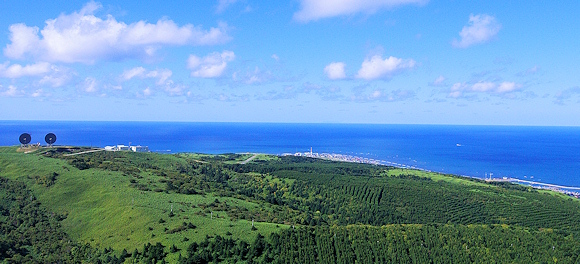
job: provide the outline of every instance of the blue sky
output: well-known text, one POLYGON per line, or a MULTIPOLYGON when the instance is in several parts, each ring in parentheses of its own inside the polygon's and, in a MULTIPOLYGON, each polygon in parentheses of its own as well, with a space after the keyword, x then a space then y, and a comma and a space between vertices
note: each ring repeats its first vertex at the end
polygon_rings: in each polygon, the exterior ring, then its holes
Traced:
POLYGON ((578 1, 456 1, 414 0, 301 0, 279 1, 226 0, 208 1, 172 1, 168 4, 158 1, 21 1, 3 0, 0 5, 0 120, 92 120, 117 121, 253 122, 432 124, 521 125, 551 125, 580 126, 580 24, 577 17, 580 6, 578 1))

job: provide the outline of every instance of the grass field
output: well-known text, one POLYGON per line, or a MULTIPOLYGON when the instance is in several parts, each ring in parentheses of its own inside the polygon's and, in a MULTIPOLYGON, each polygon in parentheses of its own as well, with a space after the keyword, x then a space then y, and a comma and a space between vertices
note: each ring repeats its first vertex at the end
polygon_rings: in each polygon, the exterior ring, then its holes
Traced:
POLYGON ((578 200, 553 191, 537 190, 515 185, 496 185, 473 179, 424 171, 360 164, 346 163, 249 153, 215 155, 186 153, 173 155, 149 153, 107 152, 81 154, 73 157, 62 155, 68 151, 82 152, 83 148, 67 149, 39 149, 28 152, 15 147, 0 147, 0 177, 23 182, 47 210, 67 216, 61 223, 64 230, 77 242, 90 244, 98 248, 111 248, 115 251, 141 249, 144 244, 160 242, 167 247, 175 246, 182 251, 168 254, 167 261, 174 262, 192 242, 199 242, 216 235, 251 242, 259 233, 266 237, 291 227, 285 223, 318 227, 343 225, 349 228, 389 226, 397 222, 417 226, 433 224, 485 226, 489 224, 515 225, 520 227, 544 230, 562 229, 563 234, 578 235, 580 216, 578 200))
MULTIPOLYGON (((165 245, 174 245, 183 250, 193 241, 201 241, 207 236, 221 235, 249 241, 255 237, 256 232, 266 236, 288 226, 277 224, 254 222, 256 230, 252 231, 252 221, 243 220, 231 221, 225 212, 204 213, 198 205, 211 203, 216 200, 245 208, 258 209, 259 205, 249 201, 228 197, 217 197, 210 193, 203 195, 190 195, 160 192, 146 192, 130 187, 130 179, 120 172, 95 169, 79 170, 65 161, 28 153, 18 152, 16 147, 0 148, 0 175, 14 180, 24 181, 48 210, 68 216, 63 222, 64 229, 76 240, 89 243, 98 247, 110 247, 116 250, 141 248, 143 244, 161 242, 165 245), (37 179, 56 172, 58 175, 53 184, 47 187, 37 183, 37 179), (196 228, 187 228, 181 231, 171 232, 190 223, 196 228)), ((140 181, 158 183, 160 177, 142 172, 140 181)))

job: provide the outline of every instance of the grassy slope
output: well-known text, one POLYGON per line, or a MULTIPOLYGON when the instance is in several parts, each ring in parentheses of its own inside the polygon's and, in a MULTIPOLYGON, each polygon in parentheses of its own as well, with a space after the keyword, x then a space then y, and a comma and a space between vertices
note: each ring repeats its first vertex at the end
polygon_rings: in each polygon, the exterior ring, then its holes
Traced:
MULTIPOLYGON (((461 184, 467 186, 474 186, 487 188, 494 187, 484 182, 464 179, 464 178, 451 175, 446 175, 438 173, 407 169, 397 169, 388 171, 388 176, 395 176, 408 174, 412 174, 417 176, 429 178, 435 181, 440 181, 452 183, 461 184)), ((538 192, 543 194, 547 194, 556 197, 564 199, 571 199, 571 197, 567 195, 562 193, 549 190, 540 189, 538 192)), ((580 199, 572 199, 576 202, 580 203, 580 199)), ((491 191, 487 193, 492 193, 491 191)))
MULTIPOLYGON (((201 203, 207 204, 212 202, 217 198, 221 202, 248 208, 260 208, 259 203, 227 197, 216 197, 211 194, 201 195, 189 195, 150 191, 144 192, 130 186, 129 178, 116 171, 108 171, 97 169, 79 170, 63 160, 48 158, 32 153, 25 154, 17 151, 16 147, 0 148, 0 177, 5 177, 26 182, 41 202, 50 210, 69 215, 63 224, 67 232, 75 239, 102 247, 111 247, 115 250, 141 248, 143 244, 161 242, 167 246, 174 244, 182 250, 192 241, 201 241, 208 235, 225 235, 229 232, 233 237, 249 241, 259 232, 266 236, 288 226, 265 223, 255 223, 258 231, 252 231, 250 222, 243 220, 231 221, 224 212, 215 212, 211 220, 209 214, 199 213, 203 210, 196 206, 201 203), (59 174, 53 186, 48 187, 38 184, 38 178, 54 172, 59 174), (181 226, 185 222, 194 224, 197 228, 169 234, 165 231, 181 226), (176 216, 168 217, 172 207, 176 216), (183 241, 186 236, 191 241, 183 241), (166 222, 160 224, 160 218, 166 222)), ((529 199, 514 192, 509 192, 482 182, 475 181, 428 172, 408 170, 389 170, 387 176, 410 174, 452 184, 459 184, 474 192, 485 192, 486 197, 510 196, 505 201, 513 201, 529 199)), ((160 166, 167 166, 183 161, 173 155, 143 154, 137 153, 140 157, 160 166)), ((161 177, 144 172, 140 174, 139 183, 160 187, 161 177)), ((202 162, 209 155, 195 154, 183 154, 202 162)), ((260 155, 252 162, 267 162, 275 157, 260 155)), ((548 191, 541 191, 552 195, 569 201, 569 197, 548 191)), ((252 154, 240 156, 239 160, 225 162, 231 164, 252 157, 252 154)), ((290 183, 296 179, 273 179, 277 181, 283 180, 290 183)), ((168 260, 175 259, 176 255, 172 254, 168 260)), ((518 207, 512 203, 509 207, 518 207)))
MULTIPOLYGON (((180 249, 184 249, 193 241, 201 241, 208 235, 219 235, 225 236, 228 231, 234 237, 249 241, 259 232, 265 236, 285 226, 267 223, 255 223, 257 231, 251 231, 251 222, 243 220, 230 221, 225 213, 214 212, 212 220, 210 215, 199 215, 200 208, 194 207, 199 203, 212 203, 217 198, 210 194, 204 195, 167 194, 163 192, 143 192, 129 186, 129 179, 118 172, 104 171, 95 169, 79 170, 62 160, 47 158, 38 155, 18 153, 15 148, 0 148, 0 176, 23 181, 27 183, 41 202, 51 211, 68 214, 67 218, 63 223, 65 230, 76 239, 102 247, 111 247, 115 250, 141 248, 143 244, 160 242, 168 246, 174 244, 180 249), (56 171, 59 175, 53 186, 48 187, 36 184, 35 177, 51 174, 56 171), (170 234, 165 233, 165 227, 169 230, 181 226, 184 222, 195 224, 196 228, 170 234), (168 217, 172 206, 175 216, 168 217), (189 242, 184 241, 184 237, 190 238, 189 242), (162 218, 166 223, 159 223, 162 218)), ((220 202, 226 201, 230 204, 246 207, 258 207, 254 203, 232 198, 219 197, 220 202)), ((150 175, 145 180, 154 180, 155 176, 150 175)))

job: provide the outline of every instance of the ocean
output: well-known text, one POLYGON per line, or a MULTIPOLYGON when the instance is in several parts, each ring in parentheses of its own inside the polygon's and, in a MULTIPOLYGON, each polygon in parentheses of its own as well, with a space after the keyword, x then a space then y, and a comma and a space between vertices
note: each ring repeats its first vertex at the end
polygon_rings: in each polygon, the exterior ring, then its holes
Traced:
POLYGON ((166 122, 82 122, 60 121, 0 121, 0 146, 19 145, 19 135, 25 132, 31 135, 33 143, 39 142, 45 146, 44 137, 49 132, 56 134, 57 138, 55 145, 67 145, 101 147, 120 144, 148 146, 150 150, 162 153, 194 152, 215 154, 248 152, 274 154, 305 152, 332 153, 342 154, 397 163, 433 171, 481 178, 490 173, 495 177, 508 177, 562 185, 580 187, 580 127, 472 126, 434 125, 308 124, 248 123, 188 123, 166 122))

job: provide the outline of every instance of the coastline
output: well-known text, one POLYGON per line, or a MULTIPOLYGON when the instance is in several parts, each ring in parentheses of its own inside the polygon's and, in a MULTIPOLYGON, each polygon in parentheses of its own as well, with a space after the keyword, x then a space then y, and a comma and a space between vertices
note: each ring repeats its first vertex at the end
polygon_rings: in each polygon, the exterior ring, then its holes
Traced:
POLYGON ((509 182, 532 187, 538 189, 549 190, 559 192, 573 197, 580 198, 580 187, 565 186, 547 183, 517 179, 518 178, 512 178, 502 177, 504 178, 499 178, 485 179, 485 181, 492 182, 509 182))
POLYGON ((350 155, 331 153, 326 153, 306 152, 302 153, 299 152, 295 153, 284 153, 280 156, 300 156, 327 160, 336 161, 348 162, 369 164, 376 165, 383 165, 406 169, 411 169, 424 171, 429 172, 433 171, 413 166, 388 161, 362 157, 350 155))
POLYGON ((10 146, 18 142, 18 136, 25 132, 32 136, 32 143, 41 141, 46 133, 51 132, 58 135, 58 145, 83 146, 104 146, 115 144, 135 142, 149 146, 150 150, 166 154, 188 152, 215 154, 244 152, 278 154, 286 152, 304 152, 311 147, 319 152, 338 153, 325 158, 357 162, 362 162, 450 174, 484 180, 489 172, 493 172, 495 177, 506 177, 569 186, 580 186, 580 128, 542 127, 451 126, 431 125, 383 125, 271 124, 189 123, 109 122, 44 122, 40 121, 22 122, 0 122, 0 145, 10 146))
POLYGON ((468 176, 484 179, 484 172, 492 172, 498 177, 504 176, 525 180, 525 175, 538 181, 570 186, 580 186, 580 140, 580 128, 540 127, 455 126, 435 125, 382 125, 318 124, 284 124, 190 123, 110 122, 44 122, 40 121, 22 122, 0 122, 0 145, 12 145, 18 142, 18 135, 26 132, 32 136, 32 143, 41 141, 46 133, 53 132, 59 137, 57 144, 76 146, 103 146, 130 142, 148 145, 150 149, 160 153, 198 152, 211 154, 245 152, 277 154, 287 152, 303 152, 312 147, 319 152, 336 153, 365 157, 377 160, 382 164, 407 168, 425 169, 440 173, 468 176))
MULTIPOLYGON (((296 156, 313 158, 333 161, 346 162, 370 164, 375 165, 390 166, 403 169, 407 169, 418 170, 427 172, 442 173, 425 169, 398 163, 387 161, 342 154, 330 153, 319 153, 310 151, 310 152, 283 153, 279 156, 296 156)), ((573 197, 580 199, 580 187, 566 186, 554 184, 531 181, 508 177, 494 178, 482 178, 465 175, 456 175, 461 177, 470 178, 481 180, 488 182, 506 182, 528 186, 537 189, 554 191, 573 197)))
MULTIPOLYGON (((449 173, 440 172, 388 161, 343 154, 331 153, 319 153, 311 151, 309 152, 283 153, 281 154, 251 153, 255 155, 242 163, 244 164, 255 158, 258 154, 282 156, 293 156, 313 158, 332 161, 358 163, 382 166, 390 166, 402 169, 406 169, 417 170, 432 173, 448 174, 466 178, 470 178, 480 180, 487 182, 507 182, 531 187, 537 189, 554 191, 573 197, 580 199, 580 187, 567 186, 549 183, 544 183, 535 181, 523 180, 511 177, 491 178, 482 178, 473 176, 449 173)), ((65 156, 69 156, 101 151, 122 151, 145 152, 152 152, 161 154, 165 154, 155 151, 142 151, 136 151, 129 148, 121 150, 113 150, 105 148, 98 148, 91 147, 91 150, 82 152, 65 154, 65 156)), ((20 147, 19 150, 28 153, 35 151, 42 147, 34 145, 35 147, 30 146, 25 148, 20 147)), ((56 147, 72 147, 70 146, 53 146, 56 147)), ((250 154, 250 152, 244 152, 244 154, 250 154)))

